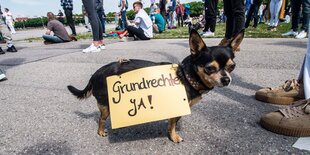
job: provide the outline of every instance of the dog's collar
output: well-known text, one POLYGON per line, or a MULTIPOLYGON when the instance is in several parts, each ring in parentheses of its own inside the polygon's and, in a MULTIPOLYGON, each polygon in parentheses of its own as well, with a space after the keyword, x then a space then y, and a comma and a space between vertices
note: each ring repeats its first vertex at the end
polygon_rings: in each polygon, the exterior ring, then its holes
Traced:
POLYGON ((212 88, 214 87, 210 88, 203 83, 200 79, 198 81, 197 78, 193 77, 189 74, 188 73, 186 70, 186 69, 182 63, 181 66, 180 64, 183 74, 183 75, 190 85, 198 92, 199 92, 199 94, 207 93, 209 90, 214 89, 212 88))

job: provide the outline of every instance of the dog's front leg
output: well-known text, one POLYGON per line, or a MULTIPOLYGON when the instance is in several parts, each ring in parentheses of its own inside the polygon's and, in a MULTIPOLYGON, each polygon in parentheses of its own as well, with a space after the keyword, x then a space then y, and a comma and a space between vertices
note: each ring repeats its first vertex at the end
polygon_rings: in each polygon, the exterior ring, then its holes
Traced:
POLYGON ((176 127, 178 120, 182 117, 175 117, 177 118, 173 118, 169 119, 168 124, 168 129, 169 137, 173 142, 178 143, 183 141, 183 140, 176 132, 176 127))
POLYGON ((98 103, 97 105, 98 105, 99 110, 101 114, 100 115, 98 127, 98 135, 103 137, 107 136, 107 133, 105 131, 105 124, 106 120, 109 115, 109 110, 108 106, 104 106, 98 103))

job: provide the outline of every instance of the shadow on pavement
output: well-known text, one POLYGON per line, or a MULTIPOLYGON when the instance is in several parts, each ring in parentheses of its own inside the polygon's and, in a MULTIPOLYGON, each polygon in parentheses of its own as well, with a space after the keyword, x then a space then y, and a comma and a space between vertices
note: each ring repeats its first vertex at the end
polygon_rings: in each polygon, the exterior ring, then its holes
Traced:
POLYGON ((26 60, 23 58, 7 58, 9 59, 4 59, 0 61, 0 65, 10 66, 14 66, 18 65, 23 64, 23 62, 26 60))
POLYGON ((235 74, 232 75, 233 81, 232 83, 236 85, 244 88, 249 89, 256 91, 262 88, 262 87, 255 84, 242 81, 242 78, 239 76, 235 74))
POLYGON ((45 143, 40 143, 33 146, 27 147, 25 147, 22 151, 17 154, 22 155, 36 155, 53 154, 64 154, 68 155, 73 153, 72 152, 71 149, 67 146, 66 142, 56 142, 58 143, 53 142, 51 143, 47 142, 45 143))
MULTIPOLYGON (((163 120, 164 121, 159 121, 143 124, 126 127, 112 130, 111 126, 111 122, 110 118, 108 118, 105 127, 108 132, 108 138, 110 143, 120 143, 124 142, 141 140, 158 138, 159 137, 167 137, 168 139, 167 130, 168 125, 167 121, 163 120)), ((98 125, 98 121, 100 113, 99 112, 95 112, 87 114, 77 111, 73 112, 78 115, 80 117, 86 119, 93 119, 98 125)), ((177 130, 179 131, 182 126, 182 123, 181 119, 178 123, 177 130)), ((98 131, 95 127, 94 132, 98 131)))
POLYGON ((178 58, 173 55, 163 52, 152 52, 152 53, 161 55, 165 57, 170 61, 168 62, 179 64, 181 63, 178 58))
MULTIPOLYGON (((306 49, 307 47, 307 43, 309 42, 299 41, 300 42, 294 41, 283 41, 279 42, 272 42, 267 44, 270 45, 275 45, 288 46, 297 48, 306 49)), ((302 52, 304 52, 303 50, 302 52)))
MULTIPOLYGON (((124 142, 141 140, 158 138, 161 137, 167 137, 168 134, 167 129, 168 124, 167 121, 156 121, 158 122, 154 122, 143 124, 116 129, 112 130, 113 129, 107 129, 109 130, 108 133, 109 142, 112 143, 120 143, 124 142)), ((181 123, 177 125, 180 127, 181 123)))
POLYGON ((188 48, 189 50, 189 43, 187 42, 183 43, 185 42, 174 42, 170 43, 167 44, 169 44, 176 45, 188 48))
POLYGON ((92 113, 87 114, 79 111, 75 111, 74 113, 80 117, 84 119, 93 119, 97 124, 99 119, 100 114, 99 111, 96 111, 92 113))

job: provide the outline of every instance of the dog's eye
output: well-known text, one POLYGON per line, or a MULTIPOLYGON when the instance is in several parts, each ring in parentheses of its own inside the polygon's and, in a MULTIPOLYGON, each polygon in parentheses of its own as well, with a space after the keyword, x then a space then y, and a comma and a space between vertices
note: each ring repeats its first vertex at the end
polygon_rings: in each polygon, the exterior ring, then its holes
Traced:
POLYGON ((205 69, 206 73, 211 74, 216 72, 217 71, 216 67, 212 66, 206 66, 205 69))
POLYGON ((232 72, 235 68, 236 65, 234 64, 232 64, 228 66, 227 65, 226 69, 228 72, 232 72))

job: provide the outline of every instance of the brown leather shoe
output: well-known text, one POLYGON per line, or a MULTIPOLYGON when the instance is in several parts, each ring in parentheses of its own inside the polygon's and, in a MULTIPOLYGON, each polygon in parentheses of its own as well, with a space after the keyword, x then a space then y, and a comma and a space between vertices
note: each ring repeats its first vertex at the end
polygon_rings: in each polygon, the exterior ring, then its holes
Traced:
POLYGON ((77 41, 77 38, 75 36, 71 35, 70 38, 71 41, 77 41))
POLYGON ((255 97, 257 100, 269 103, 276 104, 283 104, 287 105, 291 104, 295 101, 300 100, 305 98, 303 86, 303 84, 299 84, 297 80, 293 79, 294 80, 287 80, 284 85, 274 88, 265 88, 261 89, 256 92, 255 97))
POLYGON ((272 132, 289 136, 303 137, 310 136, 310 99, 306 100, 302 100, 295 102, 294 102, 293 106, 273 112, 263 115, 260 120, 260 123, 262 127, 272 132))

